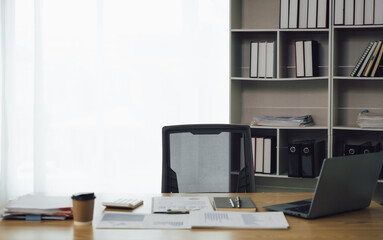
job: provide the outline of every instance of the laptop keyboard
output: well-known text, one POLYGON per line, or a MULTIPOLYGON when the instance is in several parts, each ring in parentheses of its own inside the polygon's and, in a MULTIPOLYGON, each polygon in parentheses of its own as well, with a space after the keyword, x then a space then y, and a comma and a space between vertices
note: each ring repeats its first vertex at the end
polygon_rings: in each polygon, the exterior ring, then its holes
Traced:
POLYGON ((309 211, 311 205, 304 205, 302 206, 295 207, 289 208, 287 208, 287 210, 296 211, 294 212, 306 213, 306 215, 309 211))

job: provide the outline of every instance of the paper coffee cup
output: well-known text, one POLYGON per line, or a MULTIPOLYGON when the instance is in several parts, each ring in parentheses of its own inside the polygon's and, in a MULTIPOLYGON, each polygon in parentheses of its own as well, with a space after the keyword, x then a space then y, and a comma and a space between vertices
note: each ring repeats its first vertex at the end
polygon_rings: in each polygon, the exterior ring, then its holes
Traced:
POLYGON ((80 193, 72 195, 73 207, 73 214, 74 224, 77 225, 88 225, 92 224, 93 217, 94 203, 95 196, 94 193, 80 193))

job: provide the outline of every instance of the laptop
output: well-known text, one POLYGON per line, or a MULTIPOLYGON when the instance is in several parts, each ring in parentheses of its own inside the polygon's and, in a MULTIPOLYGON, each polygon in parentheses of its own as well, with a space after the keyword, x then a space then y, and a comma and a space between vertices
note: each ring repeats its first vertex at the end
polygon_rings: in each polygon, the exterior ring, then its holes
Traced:
POLYGON ((383 152, 355 155, 343 156, 324 159, 315 190, 313 198, 299 201, 274 205, 266 206, 263 208, 273 211, 283 211, 285 214, 310 219, 364 208, 370 205, 371 200, 374 193, 377 182, 383 163, 383 152))

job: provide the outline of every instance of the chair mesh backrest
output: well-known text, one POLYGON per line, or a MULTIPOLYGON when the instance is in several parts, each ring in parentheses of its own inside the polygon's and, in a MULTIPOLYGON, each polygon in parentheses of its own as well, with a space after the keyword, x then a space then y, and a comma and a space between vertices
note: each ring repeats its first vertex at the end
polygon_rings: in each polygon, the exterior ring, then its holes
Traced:
POLYGON ((230 192, 230 183, 229 140, 229 133, 221 133, 217 135, 194 135, 189 132, 187 133, 178 133, 170 134, 170 164, 171 168, 178 176, 177 180, 178 184, 179 192, 210 192, 213 190, 216 192, 230 192))
MULTIPOLYGON (((236 130, 229 125, 184 125, 182 126, 174 126, 164 127, 163 132, 163 179, 162 192, 179 192, 183 193, 202 192, 245 192, 249 191, 248 185, 251 184, 250 191, 252 191, 253 185, 249 182, 254 181, 252 167, 249 169, 247 161, 245 158, 244 141, 251 141, 248 135, 245 140, 243 131, 236 130), (238 184, 240 178, 244 183, 238 184), (250 170, 250 177, 248 176, 250 170)), ((251 149, 246 150, 251 151, 251 149)))

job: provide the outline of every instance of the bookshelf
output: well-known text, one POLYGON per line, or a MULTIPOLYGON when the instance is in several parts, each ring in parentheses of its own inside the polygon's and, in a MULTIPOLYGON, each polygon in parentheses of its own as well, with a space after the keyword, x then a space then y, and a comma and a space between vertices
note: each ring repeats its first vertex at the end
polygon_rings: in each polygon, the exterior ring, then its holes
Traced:
MULTIPOLYGON (((379 113, 383 113, 383 77, 356 78, 349 75, 369 41, 378 40, 383 36, 383 25, 341 26, 334 26, 332 19, 333 14, 328 14, 328 27, 312 29, 279 29, 280 0, 231 0, 230 21, 230 123, 249 124, 254 116, 270 115, 275 116, 296 116, 310 114, 314 117, 315 126, 306 127, 252 127, 252 136, 275 136, 277 140, 277 168, 275 174, 255 174, 257 186, 264 190, 268 187, 280 190, 297 188, 310 191, 315 185, 316 179, 292 178, 287 176, 287 164, 288 144, 294 141, 306 139, 326 140, 326 157, 343 155, 344 144, 361 143, 368 141, 383 143, 383 129, 361 129, 356 124, 357 114, 364 109, 369 109, 379 113), (275 41, 276 45, 276 78, 253 78, 249 77, 250 67, 250 41, 267 42, 275 41), (318 53, 318 75, 314 77, 295 78, 295 55, 294 42, 300 40, 316 40, 319 46, 318 53)), ((327 6, 327 10, 332 13, 334 1, 330 0, 327 6)))
MULTIPOLYGON (((373 25, 349 26, 337 25, 333 27, 333 46, 332 57, 334 62, 333 67, 332 86, 333 92, 332 115, 332 126, 331 126, 333 141, 332 155, 337 156, 342 155, 344 144, 360 144, 370 141, 374 144, 379 142, 383 143, 383 129, 360 129, 356 123, 358 113, 365 109, 378 113, 383 113, 383 77, 354 77, 350 77, 351 72, 369 42, 374 41, 381 40, 383 35, 383 25, 373 25)), ((382 71, 381 64, 378 71, 382 71)), ((383 184, 383 179, 378 181, 383 184)))

